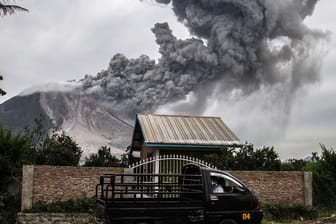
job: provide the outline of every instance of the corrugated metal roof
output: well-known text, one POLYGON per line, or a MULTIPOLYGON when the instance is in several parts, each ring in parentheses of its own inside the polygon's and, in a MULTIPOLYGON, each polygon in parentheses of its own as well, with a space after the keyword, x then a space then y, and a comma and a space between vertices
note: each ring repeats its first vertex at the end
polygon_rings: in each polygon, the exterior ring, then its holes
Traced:
POLYGON ((165 115, 147 114, 137 114, 137 118, 144 136, 144 140, 146 144, 168 144, 191 145, 227 146, 228 145, 240 144, 239 139, 223 122, 220 117, 190 116, 165 115))

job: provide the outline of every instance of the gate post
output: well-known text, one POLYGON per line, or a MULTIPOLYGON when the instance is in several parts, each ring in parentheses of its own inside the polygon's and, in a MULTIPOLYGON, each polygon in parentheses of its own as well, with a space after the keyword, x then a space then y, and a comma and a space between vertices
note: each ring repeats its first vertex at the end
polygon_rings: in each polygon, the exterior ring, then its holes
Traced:
POLYGON ((156 174, 154 182, 157 183, 159 182, 159 178, 158 175, 160 172, 160 151, 158 148, 156 151, 155 167, 155 171, 154 173, 156 174))
POLYGON ((23 211, 27 209, 31 209, 32 208, 33 200, 33 183, 34 177, 33 179, 34 173, 34 165, 25 165, 23 166, 22 177, 22 186, 21 211, 23 211))
POLYGON ((312 172, 304 172, 304 202, 306 206, 312 206, 313 202, 312 195, 313 188, 312 190, 312 178, 313 180, 312 172))
POLYGON ((155 172, 153 173, 158 174, 160 173, 160 159, 159 161, 160 157, 160 150, 156 150, 156 154, 155 167, 155 172))

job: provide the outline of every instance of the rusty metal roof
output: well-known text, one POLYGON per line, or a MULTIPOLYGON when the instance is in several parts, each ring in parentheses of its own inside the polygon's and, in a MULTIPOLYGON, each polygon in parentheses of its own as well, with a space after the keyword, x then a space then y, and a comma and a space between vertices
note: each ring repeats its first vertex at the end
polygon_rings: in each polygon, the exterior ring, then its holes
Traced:
POLYGON ((149 114, 137 114, 137 121, 139 122, 144 138, 145 143, 148 145, 152 144, 179 145, 191 145, 214 146, 226 146, 240 144, 239 139, 223 122, 220 117, 194 116, 163 115, 149 114))

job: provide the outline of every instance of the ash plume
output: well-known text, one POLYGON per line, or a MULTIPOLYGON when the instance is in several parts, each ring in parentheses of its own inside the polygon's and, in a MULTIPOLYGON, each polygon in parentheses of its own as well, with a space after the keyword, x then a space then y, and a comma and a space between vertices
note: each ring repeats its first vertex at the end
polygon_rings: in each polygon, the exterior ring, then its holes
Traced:
POLYGON ((291 95, 298 89, 308 83, 313 83, 319 79, 321 46, 328 34, 321 31, 309 29, 302 21, 313 13, 317 0, 219 0, 156 0, 157 3, 171 5, 173 10, 179 21, 188 28, 193 37, 183 40, 176 38, 167 23, 156 23, 152 31, 155 35, 161 57, 157 62, 144 55, 134 59, 129 59, 121 54, 115 55, 111 60, 107 69, 94 76, 86 76, 82 81, 84 89, 97 97, 104 96, 114 111, 120 112, 127 118, 132 118, 136 112, 154 112, 160 105, 184 99, 191 92, 198 100, 192 102, 200 114, 207 103, 207 98, 213 94, 225 94, 235 91, 242 95, 248 95, 263 88, 271 86, 282 86, 289 100, 291 95))

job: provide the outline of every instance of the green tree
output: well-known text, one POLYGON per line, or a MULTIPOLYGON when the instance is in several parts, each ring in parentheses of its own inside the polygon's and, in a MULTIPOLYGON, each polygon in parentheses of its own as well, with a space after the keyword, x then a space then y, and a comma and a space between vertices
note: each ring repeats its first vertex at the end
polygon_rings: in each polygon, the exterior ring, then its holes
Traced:
POLYGON ((254 154, 253 159, 254 160, 256 165, 255 170, 262 170, 275 171, 280 170, 281 165, 281 161, 277 152, 276 153, 273 147, 264 147, 260 149, 257 149, 254 154))
POLYGON ((232 149, 221 149, 219 153, 214 153, 205 155, 202 159, 209 162, 214 165, 219 169, 224 170, 232 170, 235 165, 235 160, 232 149))
POLYGON ((52 165, 71 166, 75 166, 79 165, 80 158, 82 153, 81 149, 75 141, 69 136, 68 136, 63 132, 59 134, 54 131, 52 135, 45 138, 42 143, 41 146, 36 149, 37 153, 35 163, 39 165, 52 165))
POLYGON ((30 150, 30 143, 25 136, 13 135, 11 131, 3 128, 4 127, 0 126, 0 223, 5 224, 15 223, 15 214, 19 211, 20 207, 20 189, 22 172, 22 168, 23 164, 30 164, 31 162, 27 156, 30 150))
POLYGON ((51 136, 43 133, 43 122, 39 119, 35 119, 35 127, 32 129, 25 128, 27 129, 19 135, 14 135, 11 131, 4 128, 0 124, 0 224, 8 224, 15 223, 15 215, 20 209, 21 198, 20 197, 20 190, 23 165, 29 164, 58 165, 78 165, 80 157, 82 152, 76 143, 68 136, 63 133, 58 135, 55 131, 51 136))
POLYGON ((129 166, 136 163, 137 161, 138 163, 140 159, 138 157, 134 157, 133 155, 133 151, 131 150, 131 146, 128 146, 125 152, 121 157, 121 163, 122 163, 124 167, 128 167, 129 166))
POLYGON ((109 147, 103 146, 97 151, 99 152, 92 154, 85 158, 85 161, 84 166, 95 167, 119 167, 123 166, 123 165, 120 160, 113 155, 111 154, 111 150, 109 147))
POLYGON ((331 211, 336 208, 336 152, 333 148, 327 149, 325 145, 321 144, 322 153, 316 162, 310 162, 305 165, 304 170, 313 172, 313 193, 314 205, 325 208, 331 211))
POLYGON ((224 170, 271 170, 269 171, 275 170, 280 170, 281 162, 278 156, 273 147, 265 147, 258 149, 254 149, 254 146, 251 144, 247 144, 242 147, 238 149, 233 148, 223 149, 217 153, 213 153, 203 156, 203 159, 210 163, 214 165, 218 168, 224 170))
POLYGON ((281 162, 278 155, 275 151, 273 147, 265 147, 258 149, 254 149, 254 146, 251 144, 246 144, 246 145, 242 147, 239 151, 236 152, 235 159, 235 164, 234 169, 237 170, 264 170, 273 171, 280 170, 281 164, 281 162))
POLYGON ((32 162, 27 159, 27 154, 29 154, 30 147, 29 142, 26 138, 19 135, 13 135, 11 131, 7 130, 0 126, 0 184, 0 191, 6 191, 9 184, 16 181, 21 175, 22 166, 24 163, 28 163, 32 162))
POLYGON ((291 159, 287 161, 282 163, 281 166, 281 170, 284 171, 300 171, 304 170, 305 165, 307 162, 302 159, 291 159))
POLYGON ((235 157, 235 164, 234 169, 237 170, 254 170, 256 167, 256 162, 254 159, 254 146, 250 144, 243 146, 240 150, 236 152, 235 157))
POLYGON ((8 3, 12 2, 8 0, 2 0, 4 1, 0 1, 0 16, 4 16, 13 14, 20 11, 24 12, 28 12, 28 10, 27 9, 17 5, 9 4, 8 3))

